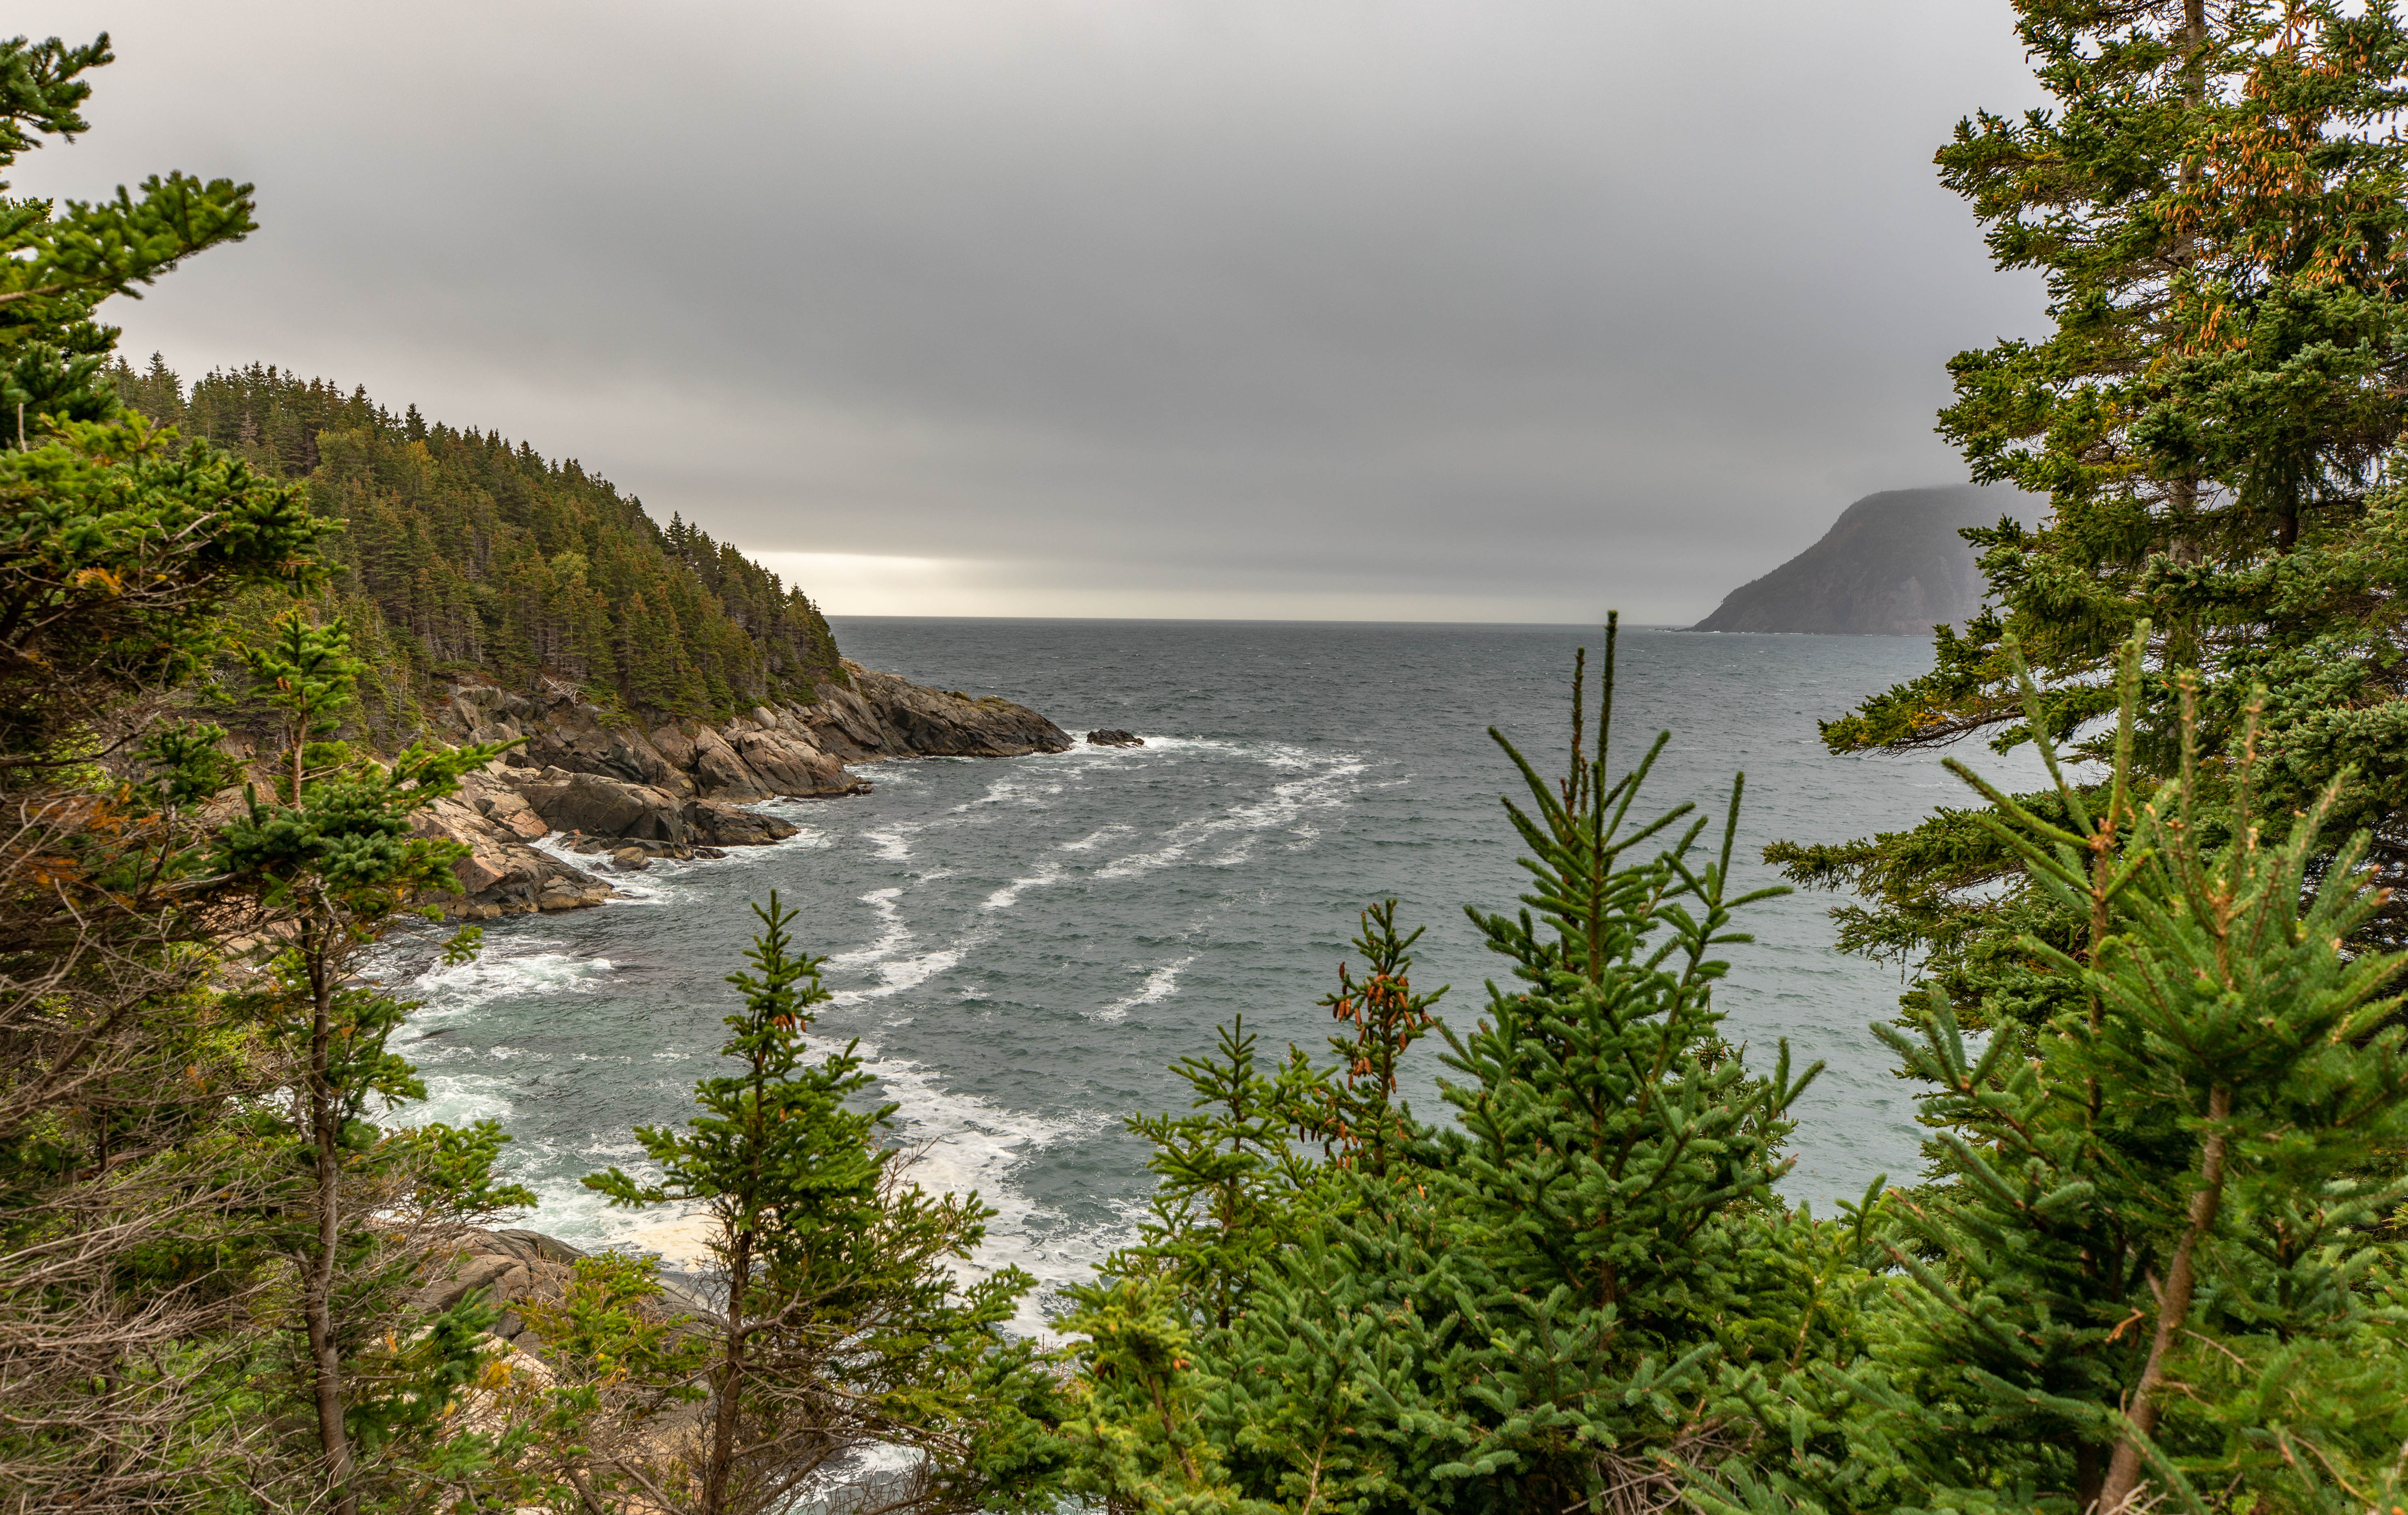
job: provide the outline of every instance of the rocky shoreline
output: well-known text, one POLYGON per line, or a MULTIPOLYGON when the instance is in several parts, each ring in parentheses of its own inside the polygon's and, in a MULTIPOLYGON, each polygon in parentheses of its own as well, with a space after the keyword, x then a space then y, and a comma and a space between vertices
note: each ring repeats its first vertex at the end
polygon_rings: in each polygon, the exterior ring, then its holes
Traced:
POLYGON ((532 844, 554 836, 603 871, 632 872, 661 857, 714 856, 727 847, 767 845, 796 833, 793 824, 743 807, 777 798, 826 798, 867 793, 871 786, 848 765, 882 760, 941 756, 1003 757, 1068 750, 1073 738, 1038 712, 1006 700, 932 689, 845 661, 852 688, 823 681, 814 702, 765 705, 715 726, 692 720, 649 727, 588 702, 574 686, 548 679, 525 693, 463 679, 434 716, 435 734, 450 741, 514 741, 512 751, 465 779, 460 792, 422 811, 418 834, 457 840, 470 850, 454 866, 462 888, 428 900, 454 919, 476 920, 598 906, 615 893, 608 880, 532 844))

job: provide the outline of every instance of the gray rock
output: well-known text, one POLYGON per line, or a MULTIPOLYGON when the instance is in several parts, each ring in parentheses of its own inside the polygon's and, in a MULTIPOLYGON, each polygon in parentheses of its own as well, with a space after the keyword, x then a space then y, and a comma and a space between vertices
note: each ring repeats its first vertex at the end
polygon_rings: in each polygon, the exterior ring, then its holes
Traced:
MULTIPOLYGON (((602 903, 613 893, 607 884, 553 856, 531 847, 524 833, 477 808, 481 798, 509 821, 519 814, 490 793, 491 779, 472 775, 460 794, 437 800, 416 813, 414 834, 458 842, 469 850, 452 865, 460 888, 428 900, 457 919, 486 920, 532 911, 577 908, 602 903)), ((542 834, 542 822, 528 812, 526 819, 542 834)))
POLYGON ((547 769, 533 781, 521 783, 519 792, 536 813, 555 829, 597 835, 686 844, 691 835, 681 812, 681 800, 661 790, 593 773, 547 769))
POLYGON ((913 684, 897 677, 867 669, 848 660, 844 666, 855 688, 849 691, 823 684, 819 702, 796 711, 820 750, 852 761, 914 756, 1012 756, 1068 750, 1071 736, 1032 709, 995 696, 976 697, 913 684))
POLYGON ((781 819, 711 801, 689 800, 681 812, 693 835, 698 839, 721 847, 767 845, 796 835, 800 828, 781 819))
POLYGON ((1087 732, 1085 739, 1090 745, 1117 748, 1142 747, 1144 743, 1142 738, 1125 730, 1114 729, 1102 729, 1087 732))

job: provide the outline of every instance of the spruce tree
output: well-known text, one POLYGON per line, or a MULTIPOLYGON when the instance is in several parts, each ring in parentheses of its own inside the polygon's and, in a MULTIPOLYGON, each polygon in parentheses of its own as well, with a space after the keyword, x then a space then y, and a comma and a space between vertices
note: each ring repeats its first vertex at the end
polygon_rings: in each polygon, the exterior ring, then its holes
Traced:
POLYGON ((693 1204, 709 1219, 722 1318, 711 1327, 708 1412, 677 1477, 661 1467, 653 1486, 679 1507, 711 1515, 782 1508, 853 1453, 881 1443, 918 1453, 906 1491, 885 1508, 965 1509, 1017 1502, 1046 1471, 1044 1407, 1051 1395, 1031 1344, 1006 1339, 1001 1328, 1034 1280, 1010 1266, 964 1286, 951 1271, 979 1245, 989 1211, 974 1195, 930 1195, 908 1179, 901 1152, 885 1142, 895 1106, 856 1107, 874 1083, 852 1045, 811 1062, 806 1042, 813 1007, 827 1000, 817 960, 796 950, 788 928, 796 916, 771 893, 744 971, 727 979, 745 996, 723 1050, 738 1069, 696 1082, 697 1113, 683 1127, 638 1127, 635 1135, 661 1177, 647 1183, 614 1168, 585 1180, 618 1205, 693 1204))
MULTIPOLYGON (((371 1488, 413 1473, 418 1457, 440 1456, 464 1477, 480 1469, 487 1451, 448 1436, 439 1417, 475 1371, 481 1307, 466 1300, 413 1340, 395 1320, 404 1289, 424 1259, 391 1217, 414 1208, 438 1224, 534 1203, 529 1192, 493 1180, 490 1166, 503 1137, 490 1122, 464 1134, 434 1126, 396 1136, 375 1124, 387 1105, 425 1097, 411 1066, 387 1045, 411 1006, 364 978, 369 954, 423 891, 450 888, 461 844, 412 836, 412 812, 456 789, 460 776, 500 754, 500 745, 408 749, 389 765, 358 757, 337 736, 360 668, 342 622, 318 625, 297 608, 279 618, 274 640, 245 651, 277 726, 267 795, 247 785, 244 808, 221 833, 219 867, 256 891, 263 917, 253 928, 265 983, 243 997, 281 1058, 294 1095, 254 1117, 264 1160, 281 1171, 273 1243, 288 1256, 297 1279, 297 1333, 306 1346, 296 1371, 314 1418, 319 1465, 333 1508, 353 1515, 371 1488)), ((447 946, 455 957, 474 951, 473 928, 447 946)))
POLYGON ((1458 1413, 1474 1436, 1460 1468, 1518 1503, 1591 1504, 1631 1478, 1649 1479, 1661 1456, 1702 1456, 1720 1428, 1713 1388, 1721 1318, 1747 1312, 1750 1277, 1768 1268, 1766 1232, 1792 1105, 1819 1067, 1792 1079, 1785 1041, 1769 1079, 1753 1075, 1722 1034, 1711 990, 1727 969, 1715 949, 1752 939, 1730 929, 1736 911, 1778 891, 1730 894, 1730 861, 1744 779, 1734 781, 1717 850, 1693 862, 1709 822, 1684 804, 1645 822, 1632 820, 1641 788, 1670 734, 1615 778, 1609 766, 1615 633, 1610 624, 1594 753, 1584 752, 1577 696, 1569 773, 1553 787, 1499 735, 1533 804, 1508 807, 1535 884, 1516 914, 1471 911, 1493 950, 1512 961, 1516 988, 1491 987, 1487 1019, 1468 1036, 1447 1029, 1445 1099, 1458 1110, 1461 1134, 1444 1133, 1434 1187, 1475 1237, 1462 1251, 1466 1343, 1472 1364, 1458 1413))
POLYGON ((1430 1018, 1387 908, 1366 917, 1369 982, 1343 976, 1336 1005, 1356 1035, 1334 1040, 1339 1065, 1315 1070, 1292 1052, 1274 1078, 1254 1071, 1251 1042, 1225 1032, 1221 1059, 1181 1065, 1203 1114, 1134 1123, 1156 1143, 1154 1222, 1065 1323, 1083 1335, 1079 1414, 1066 1432, 1085 1450, 1081 1485, 1114 1508, 1358 1509, 1659 1508, 1678 1497, 1681 1460, 1717 1462, 1752 1436, 1735 1376, 1771 1341, 1785 1353, 1823 1342, 1812 1291, 1795 1288, 1799 1239, 1773 1193, 1791 1104, 1811 1076, 1750 1076, 1711 1001, 1736 911, 1761 896, 1728 892, 1738 784, 1716 852, 1698 854, 1707 823, 1686 804, 1648 819, 1638 799, 1666 736, 1617 777, 1609 769, 1614 630, 1611 625, 1594 747, 1582 714, 1586 668, 1576 666, 1569 770, 1553 785, 1499 734, 1529 800, 1507 806, 1534 882, 1516 913, 1470 912, 1515 980, 1491 987, 1484 1020, 1468 1035, 1436 1023, 1448 1047, 1440 1089, 1457 1119, 1446 1127, 1416 1122, 1387 1081, 1430 1018))
POLYGON ((1968 1037, 1946 994, 1932 989, 1914 1026, 1875 1029, 1919 1081, 1932 1170, 1890 1208, 1888 1298, 1861 1361, 1793 1384, 1768 1425, 1812 1429, 1788 1463, 1737 1479, 1706 1503, 1768 1509, 1904 1503, 1926 1508, 2388 1508, 2400 1496, 2408 1428, 2408 1342, 2400 1332, 2403 1261, 2395 1218, 2408 1183, 2383 1169, 2408 1136, 2408 1051, 2396 986, 2404 960, 2347 945, 2380 902, 2361 865, 2363 836, 2322 854, 2320 814, 2277 832, 2264 824, 2255 733, 2243 725, 2228 783, 2206 784, 2197 741, 2186 739, 2176 777, 2143 794, 2131 781, 2148 632, 2128 643, 2117 682, 2116 765, 2093 794, 2068 781, 2043 736, 2058 805, 2046 814, 1959 769, 1991 805, 1984 820, 2065 913, 2096 922, 2080 952, 2028 938, 2024 950, 2065 984, 2058 1012, 2037 1037, 1968 1037))
MULTIPOLYGON (((238 596, 317 583, 322 534, 297 490, 121 412, 95 365, 115 337, 98 308, 251 226, 249 187, 174 174, 93 203, 0 200, 0 801, 12 822, 0 855, 0 1486, 25 1508, 159 1508, 195 1494, 194 1472, 228 1456, 244 1431, 198 1411, 242 1340, 267 1279, 244 1216, 262 1194, 240 1124, 280 1081, 220 992, 225 922, 243 908, 243 888, 219 867, 208 831, 212 808, 233 775, 221 726, 158 716, 208 666, 218 616, 238 596)), ((82 134, 89 71, 111 61, 106 36, 87 45, 0 39, 0 171, 34 147, 82 134)))
MULTIPOLYGON (((2270 691, 2256 727, 2270 825, 2308 806, 2340 771, 2355 775, 2323 815, 2328 848, 2364 826, 2378 866, 2408 865, 2408 767, 2390 734, 2399 718, 2399 551, 2407 504, 2388 471, 2408 408, 2402 230, 2408 230, 2408 149, 2386 125, 2408 98, 2408 33, 2392 3, 2019 3, 2018 33, 2053 103, 2018 119, 1979 114, 1938 154, 1942 180, 1971 202, 1999 266, 2045 275, 2052 331, 1961 355, 1951 364, 1957 397, 1940 419, 1979 479, 2047 493, 2046 522, 1973 532, 1993 606, 1963 630, 1937 630, 1935 668, 1824 726, 1834 751, 1902 750, 1985 733, 2006 747, 2039 730, 2099 759, 2119 644, 2144 620, 2154 627, 2136 721, 2132 781, 2146 788, 2178 765, 2180 701, 2171 675, 2196 668, 2201 680, 2193 736, 2215 769, 2240 737, 2252 688, 2270 691), (2007 647, 2012 638, 2039 684, 2039 716, 2028 717, 2007 647)), ((2028 972, 2013 943, 2028 930, 2071 948, 2085 934, 1971 810, 1949 810, 1909 831, 1837 846, 1782 844, 1770 853, 1799 881, 1858 892, 1865 903, 1842 910, 1843 944, 1920 968, 1973 1024, 2043 1024, 2063 980, 2028 972)), ((2392 906, 2358 929, 2373 942, 2399 935, 2392 906)))

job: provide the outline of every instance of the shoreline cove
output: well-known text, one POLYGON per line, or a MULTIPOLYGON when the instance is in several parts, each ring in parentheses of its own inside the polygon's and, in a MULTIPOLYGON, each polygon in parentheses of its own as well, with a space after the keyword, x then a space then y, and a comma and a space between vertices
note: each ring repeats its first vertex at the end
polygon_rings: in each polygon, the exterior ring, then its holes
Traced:
MULTIPOLYGON (((1512 776, 1484 730, 1498 723, 1541 763, 1554 757, 1573 647, 1598 638, 1577 631, 1034 625, 1006 636, 993 623, 838 624, 848 644, 904 678, 998 689, 1071 729, 1129 730, 1144 747, 1077 747, 987 762, 940 757, 878 764, 874 790, 839 798, 756 802, 755 810, 804 828, 771 844, 652 863, 605 908, 495 920, 475 967, 410 978, 412 1041, 431 1098, 396 1120, 498 1118, 514 1136, 502 1167, 541 1197, 521 1225, 572 1243, 675 1252, 692 1225, 665 1212, 609 1211, 579 1178, 638 1157, 628 1126, 678 1121, 721 1039, 754 901, 779 888, 837 998, 821 1008, 814 1046, 859 1040, 907 1148, 927 1144, 922 1183, 978 1193, 999 1211, 977 1265, 1023 1266, 1040 1279, 1015 1329, 1041 1332, 1052 1297, 1131 1233, 1151 1184, 1123 1118, 1185 1103, 1167 1065, 1210 1046, 1213 1025, 1241 1015, 1268 1057, 1293 1042, 1317 1053, 1329 1024, 1320 1008, 1364 905, 1395 893, 1401 921, 1426 926, 1415 984, 1453 983, 1439 1014, 1468 1027, 1497 968, 1461 914, 1463 902, 1503 908, 1522 890, 1513 838, 1496 802, 1512 776)), ((1747 884, 1770 881, 1754 851, 1777 836, 1839 839, 1907 823, 1960 790, 1933 762, 1831 758, 1813 737, 1813 719, 1911 673, 1925 650, 1883 637, 1725 638, 1625 633, 1616 763, 1665 727, 1674 734, 1647 791, 1663 807, 1692 800, 1718 810, 1736 768, 1750 775, 1740 852, 1747 884)), ((1718 998, 1752 1061, 1769 1065, 1776 1037, 1833 1065, 1804 1100, 1788 1191, 1817 1205, 1857 1195, 1872 1172, 1911 1173, 1918 1133, 1865 1024, 1895 1013, 1896 971, 1835 954, 1824 898, 1792 895, 1761 906, 1718 998)), ((1407 1094, 1426 1119, 1441 1114, 1436 1036, 1414 1052, 1407 1094)))

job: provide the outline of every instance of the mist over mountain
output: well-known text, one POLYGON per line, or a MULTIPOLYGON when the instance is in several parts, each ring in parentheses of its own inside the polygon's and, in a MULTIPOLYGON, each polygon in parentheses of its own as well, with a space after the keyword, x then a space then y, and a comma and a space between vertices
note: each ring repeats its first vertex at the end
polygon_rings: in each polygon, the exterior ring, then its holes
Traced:
POLYGON ((1920 636, 1942 622, 1959 624, 1980 608, 1984 588, 1973 550, 1957 533, 1964 527, 1993 524, 2004 514, 2031 524, 2038 519, 2045 502, 2014 491, 1966 484, 1875 493, 1852 504, 1819 541, 1771 572, 1729 593, 1713 613, 1690 629, 1703 631, 1920 636))

